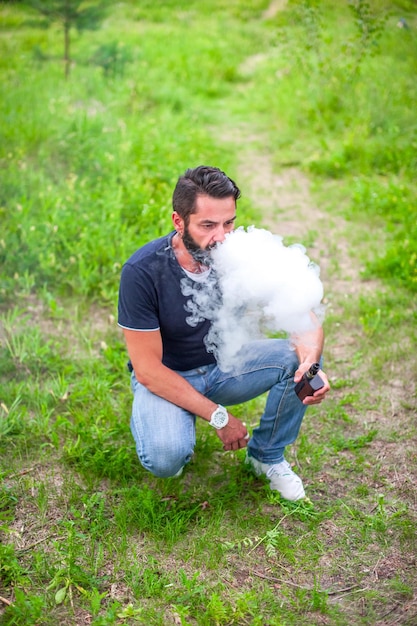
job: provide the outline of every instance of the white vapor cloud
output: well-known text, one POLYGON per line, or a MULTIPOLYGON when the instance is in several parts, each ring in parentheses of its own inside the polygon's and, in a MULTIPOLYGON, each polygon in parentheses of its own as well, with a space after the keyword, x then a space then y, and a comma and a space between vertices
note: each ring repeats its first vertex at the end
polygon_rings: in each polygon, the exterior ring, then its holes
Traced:
POLYGON ((205 284, 199 284, 192 288, 188 279, 183 286, 190 298, 189 309, 193 314, 189 319, 189 323, 195 323, 196 315, 212 320, 212 327, 206 339, 206 348, 214 353, 221 369, 225 371, 232 370, 239 357, 239 350, 250 341, 265 337, 268 333, 283 331, 290 334, 299 334, 313 329, 310 311, 315 311, 319 318, 323 316, 323 286, 319 276, 319 267, 310 261, 303 246, 299 244, 284 246, 281 237, 263 229, 240 227, 227 236, 225 241, 212 251, 213 271, 205 284), (221 295, 216 297, 214 287, 218 279, 221 295))

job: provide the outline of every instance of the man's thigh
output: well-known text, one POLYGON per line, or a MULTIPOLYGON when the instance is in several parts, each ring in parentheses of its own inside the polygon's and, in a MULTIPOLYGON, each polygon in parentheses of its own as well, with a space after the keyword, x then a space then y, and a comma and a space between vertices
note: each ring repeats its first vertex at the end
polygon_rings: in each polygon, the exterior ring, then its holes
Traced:
POLYGON ((148 391, 144 386, 137 382, 136 378, 132 375, 133 402, 132 407, 131 429, 135 440, 138 455, 144 467, 157 475, 173 475, 191 458, 195 445, 195 416, 173 404, 148 391))
POLYGON ((208 388, 205 395, 222 404, 236 404, 250 400, 268 391, 276 385, 285 387, 293 381, 294 374, 298 367, 298 360, 295 352, 287 340, 275 339, 266 339, 249 343, 239 354, 239 359, 233 370, 229 372, 223 372, 217 368, 213 368, 210 375, 208 388))

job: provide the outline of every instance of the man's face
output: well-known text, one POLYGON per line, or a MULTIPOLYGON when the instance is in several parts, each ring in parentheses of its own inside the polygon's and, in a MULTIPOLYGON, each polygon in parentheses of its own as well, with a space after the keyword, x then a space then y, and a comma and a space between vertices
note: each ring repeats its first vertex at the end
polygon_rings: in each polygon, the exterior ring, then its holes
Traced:
MULTIPOLYGON (((218 244, 224 241, 226 235, 233 230, 236 216, 236 205, 235 200, 232 196, 225 198, 214 198, 204 195, 198 195, 196 202, 196 212, 190 215, 189 224, 186 226, 181 218, 179 218, 181 224, 182 240, 187 250, 193 257, 196 261, 209 266, 210 250, 218 244)), ((178 229, 174 214, 174 222, 178 229)))

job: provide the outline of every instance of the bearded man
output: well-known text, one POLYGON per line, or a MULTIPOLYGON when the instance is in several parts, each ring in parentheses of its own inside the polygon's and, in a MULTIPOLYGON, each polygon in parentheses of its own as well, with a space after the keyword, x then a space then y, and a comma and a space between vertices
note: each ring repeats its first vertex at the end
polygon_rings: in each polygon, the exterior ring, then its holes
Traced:
POLYGON ((320 362, 324 340, 323 329, 317 320, 305 340, 298 338, 295 350, 290 339, 269 339, 254 341, 244 346, 239 364, 231 371, 223 372, 205 342, 212 321, 200 318, 190 324, 190 287, 199 289, 208 279, 213 286, 213 270, 210 260, 210 250, 222 243, 235 226, 236 205, 241 192, 234 181, 216 167, 200 166, 187 170, 178 180, 173 195, 173 232, 146 244, 134 253, 123 266, 120 283, 118 324, 123 330, 128 350, 133 396, 131 428, 140 462, 146 470, 161 478, 179 476, 193 455, 196 439, 196 419, 200 418, 215 430, 226 451, 247 447, 246 461, 257 475, 266 475, 272 489, 278 491, 284 499, 295 501, 305 497, 304 485, 284 457, 285 448, 296 440, 307 406, 322 402, 330 388, 326 375, 320 370, 324 386, 301 401, 293 389, 313 363, 320 362), (269 391, 258 425, 250 435, 245 424, 225 408, 248 401, 269 391))

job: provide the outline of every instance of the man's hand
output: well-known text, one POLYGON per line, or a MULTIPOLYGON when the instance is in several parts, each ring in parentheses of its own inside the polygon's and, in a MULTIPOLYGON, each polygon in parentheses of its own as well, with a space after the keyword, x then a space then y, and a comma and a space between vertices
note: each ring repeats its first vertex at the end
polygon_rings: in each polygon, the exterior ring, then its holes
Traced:
MULTIPOLYGON (((307 396, 302 400, 303 404, 308 405, 320 404, 324 400, 326 395, 330 389, 330 386, 326 374, 321 370, 319 370, 318 374, 323 381, 324 385, 321 389, 317 390, 312 396, 307 396)), ((303 374, 308 371, 312 363, 308 362, 300 363, 299 367, 295 374, 294 379, 295 383, 299 382, 302 378, 303 374)))
POLYGON ((216 431, 223 444, 224 450, 228 451, 246 447, 249 439, 247 428, 242 422, 229 413, 229 421, 226 426, 216 431))

